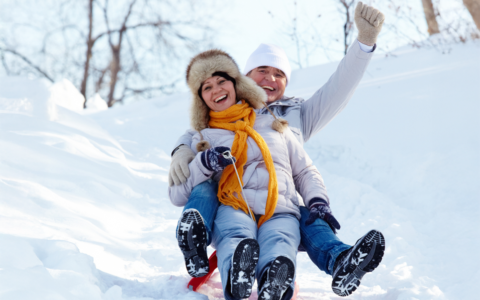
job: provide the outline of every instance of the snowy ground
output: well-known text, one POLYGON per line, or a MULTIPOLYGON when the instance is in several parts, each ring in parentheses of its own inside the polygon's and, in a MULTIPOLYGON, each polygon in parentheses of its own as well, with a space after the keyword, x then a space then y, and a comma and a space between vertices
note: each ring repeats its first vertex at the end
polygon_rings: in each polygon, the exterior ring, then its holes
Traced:
MULTIPOLYGON (((167 175, 171 151, 177 138, 188 126, 189 95, 183 94, 102 111, 80 110, 78 92, 66 81, 51 86, 40 80, 2 77, 0 83, 0 299, 129 299, 208 299, 204 295, 188 291, 185 287, 189 279, 174 237, 176 222, 181 210, 170 204, 167 195, 167 175)), ((323 175, 328 188, 334 213, 342 225, 339 235, 345 242, 352 243, 372 227, 385 233, 387 249, 382 265, 372 274, 366 276, 361 287, 350 299, 473 299, 480 279, 478 252, 480 241, 480 44, 454 45, 448 55, 432 49, 399 49, 394 57, 375 57, 348 107, 325 129, 305 146, 323 175)), ((330 277, 319 271, 303 252, 298 258, 297 281, 300 285, 299 299, 337 299, 330 288, 330 277)), ((295 72, 286 94, 308 97, 326 81, 337 65, 333 63, 295 72)), ((201 292, 213 299, 223 298, 217 275, 201 292)))

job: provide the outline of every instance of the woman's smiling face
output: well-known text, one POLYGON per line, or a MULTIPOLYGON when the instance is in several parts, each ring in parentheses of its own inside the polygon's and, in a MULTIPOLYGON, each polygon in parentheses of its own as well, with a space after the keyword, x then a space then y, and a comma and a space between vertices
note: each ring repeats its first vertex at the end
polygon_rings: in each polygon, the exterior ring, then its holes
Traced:
POLYGON ((227 109, 236 103, 236 95, 234 86, 233 82, 228 80, 223 77, 219 76, 213 76, 204 81, 201 90, 202 97, 209 108, 215 112, 219 112, 227 109))

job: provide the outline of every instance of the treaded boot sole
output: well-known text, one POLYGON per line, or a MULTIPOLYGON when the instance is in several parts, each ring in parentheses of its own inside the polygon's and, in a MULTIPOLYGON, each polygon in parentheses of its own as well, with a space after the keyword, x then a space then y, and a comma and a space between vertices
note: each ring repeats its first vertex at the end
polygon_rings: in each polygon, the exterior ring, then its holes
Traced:
POLYGON ((272 263, 267 272, 267 278, 262 287, 259 293, 258 300, 280 300, 285 292, 292 282, 295 274, 295 267, 293 262, 289 258, 282 256, 278 256, 272 263))
POLYGON ((362 277, 368 272, 372 272, 380 263, 383 257, 385 249, 385 240, 383 234, 376 230, 371 230, 356 242, 343 259, 343 263, 338 266, 333 275, 332 286, 334 293, 340 296, 347 296, 353 293, 357 289, 361 282, 362 277))
POLYGON ((194 209, 186 209, 183 213, 178 225, 177 236, 178 244, 184 256, 185 263, 188 273, 193 277, 201 277, 205 275, 209 272, 209 262, 206 247, 207 249, 207 234, 204 222, 202 217, 198 211, 194 209))
POLYGON ((251 294, 253 285, 255 281, 255 270, 258 262, 260 251, 258 243, 255 239, 243 239, 237 246, 232 257, 232 264, 230 272, 230 283, 232 296, 239 299, 248 298, 251 294))

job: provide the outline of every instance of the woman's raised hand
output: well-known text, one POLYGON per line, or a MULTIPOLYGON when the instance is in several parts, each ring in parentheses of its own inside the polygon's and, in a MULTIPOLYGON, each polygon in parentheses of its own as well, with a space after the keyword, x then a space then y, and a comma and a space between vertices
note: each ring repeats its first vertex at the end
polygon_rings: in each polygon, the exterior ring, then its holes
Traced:
POLYGON ((230 151, 230 148, 221 146, 208 149, 201 154, 201 161, 203 166, 207 169, 214 172, 222 171, 226 167, 231 164, 235 163, 236 161, 235 157, 230 158, 226 158, 223 154, 228 151, 230 151))

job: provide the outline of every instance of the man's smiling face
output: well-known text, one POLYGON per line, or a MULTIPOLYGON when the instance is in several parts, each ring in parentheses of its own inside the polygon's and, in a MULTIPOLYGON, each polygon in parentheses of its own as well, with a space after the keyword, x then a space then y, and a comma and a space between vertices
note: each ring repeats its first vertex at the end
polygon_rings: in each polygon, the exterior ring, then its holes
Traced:
POLYGON ((261 87, 266 91, 268 97, 267 102, 269 103, 281 99, 284 93, 287 82, 285 74, 280 70, 276 68, 267 66, 261 66, 254 69, 246 75, 251 78, 261 87))

